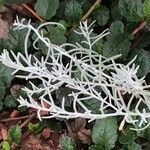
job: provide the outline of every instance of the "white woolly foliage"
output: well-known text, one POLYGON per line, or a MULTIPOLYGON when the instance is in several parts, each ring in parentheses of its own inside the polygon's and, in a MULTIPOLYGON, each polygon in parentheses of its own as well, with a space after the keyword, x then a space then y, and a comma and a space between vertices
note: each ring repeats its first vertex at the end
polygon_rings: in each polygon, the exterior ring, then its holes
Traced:
POLYGON ((69 43, 65 43, 59 46, 52 43, 48 38, 43 36, 43 27, 49 25, 54 25, 63 26, 54 22, 44 23, 37 28, 34 28, 30 23, 23 20, 21 21, 17 18, 16 22, 14 23, 15 29, 21 30, 24 29, 28 29, 28 31, 25 40, 25 56, 20 53, 16 55, 13 51, 9 52, 5 49, 0 57, 0 61, 5 65, 14 69, 13 74, 16 74, 16 77, 23 78, 27 80, 34 79, 38 79, 42 82, 42 86, 38 87, 31 82, 30 83, 32 88, 25 87, 23 90, 27 93, 29 99, 23 99, 21 96, 18 100, 21 106, 31 107, 37 109, 37 112, 39 119, 44 118, 52 118, 54 117, 67 119, 81 117, 86 118, 90 121, 107 117, 119 116, 123 116, 123 120, 120 125, 121 130, 125 122, 131 123, 137 125, 143 129, 143 126, 147 127, 150 123, 149 121, 150 115, 150 93, 148 89, 150 86, 146 84, 144 78, 139 79, 136 74, 138 69, 134 63, 135 58, 126 65, 114 62, 120 55, 109 58, 106 58, 92 50, 93 45, 109 33, 108 29, 99 35, 93 36, 92 31, 92 27, 93 23, 88 26, 87 21, 80 23, 79 29, 76 33, 85 37, 85 40, 80 43, 76 43, 76 45, 69 43), (65 98, 62 98, 61 104, 58 104, 52 95, 62 84, 73 90, 69 96, 73 98, 72 105, 72 111, 68 111, 65 106, 66 102, 65 98), (28 53, 27 45, 31 30, 37 37, 33 44, 34 48, 38 49, 37 45, 39 40, 47 47, 47 56, 39 58, 28 53), (86 105, 86 101, 90 101, 96 100, 99 101, 99 113, 93 113, 86 105), (35 101, 33 97, 34 94, 40 94, 39 101, 35 101), (27 73, 27 75, 17 75, 17 71, 23 71, 27 73), (69 63, 65 64, 63 62, 64 55, 69 61, 69 63), (48 112, 49 115, 41 116, 41 111, 48 112), (73 74, 80 73, 80 78, 75 78, 73 74), (86 48, 82 46, 83 42, 86 48))

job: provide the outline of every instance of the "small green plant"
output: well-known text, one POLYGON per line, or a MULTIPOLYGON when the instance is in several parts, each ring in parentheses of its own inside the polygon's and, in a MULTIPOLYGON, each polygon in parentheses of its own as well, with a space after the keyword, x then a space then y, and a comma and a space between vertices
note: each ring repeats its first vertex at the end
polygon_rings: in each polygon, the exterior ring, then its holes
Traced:
POLYGON ((2 141, 2 150, 10 150, 10 143, 9 145, 8 141, 4 141, 3 143, 2 141))
POLYGON ((61 148, 64 150, 75 150, 75 144, 72 138, 67 136, 62 136, 60 140, 61 148))
POLYGON ((30 122, 28 125, 28 129, 32 132, 34 133, 38 133, 42 131, 45 126, 43 123, 43 122, 36 123, 34 124, 30 122))
POLYGON ((8 131, 8 142, 10 145, 14 143, 18 145, 20 143, 22 134, 21 133, 21 128, 17 125, 13 126, 12 125, 8 131))

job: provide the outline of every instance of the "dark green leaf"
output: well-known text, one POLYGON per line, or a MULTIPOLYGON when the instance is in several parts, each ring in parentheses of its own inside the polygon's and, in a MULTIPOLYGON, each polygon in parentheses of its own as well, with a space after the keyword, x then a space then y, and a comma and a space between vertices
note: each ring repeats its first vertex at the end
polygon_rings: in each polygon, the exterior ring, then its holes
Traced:
POLYGON ((12 143, 10 144, 14 143, 19 144, 21 139, 22 134, 21 133, 21 128, 17 125, 13 126, 12 125, 8 131, 8 139, 9 143, 12 143))
POLYGON ((102 26, 106 24, 108 22, 109 16, 109 10, 103 5, 102 5, 95 10, 97 11, 95 11, 93 16, 95 20, 96 20, 98 25, 102 26))
POLYGON ((80 19, 82 12, 81 6, 79 2, 75 0, 71 0, 67 1, 67 2, 65 10, 65 14, 66 18, 69 23, 77 23, 80 19))
POLYGON ((46 19, 51 19, 56 13, 57 8, 58 10, 59 4, 59 0, 44 0, 40 1, 42 0, 37 0, 37 4, 36 2, 35 7, 36 11, 38 14, 39 15, 46 19))
POLYGON ((142 34, 141 32, 141 37, 139 42, 137 43, 137 47, 140 48, 144 48, 149 46, 150 44, 150 32, 143 32, 142 34))
POLYGON ((103 55, 107 57, 111 57, 115 55, 122 54, 122 58, 126 58, 130 49, 131 43, 125 36, 120 34, 121 35, 115 36, 110 36, 108 41, 106 42, 105 43, 103 49, 103 55))
POLYGON ((48 29, 48 33, 46 35, 50 40, 51 42, 55 44, 60 45, 66 42, 65 32, 58 27, 49 27, 48 29))
POLYGON ((144 150, 150 150, 150 143, 149 143, 145 146, 144 150))
POLYGON ((110 31, 113 36, 116 35, 124 33, 124 25, 122 21, 116 21, 112 23, 110 27, 110 31))
POLYGON ((3 82, 5 86, 9 86, 10 85, 12 80, 12 79, 15 77, 10 74, 13 72, 13 69, 6 66, 0 63, 0 78, 3 82))
POLYGON ((88 100, 84 100, 83 103, 90 111, 91 109, 91 113, 98 113, 96 114, 100 113, 100 101, 96 99, 86 99, 88 100))
POLYGON ((62 150, 75 150, 75 143, 74 142, 70 137, 66 136, 62 136, 60 141, 62 150))
POLYGON ((115 55, 122 54, 122 58, 126 58, 130 49, 131 43, 129 40, 130 40, 130 36, 126 33, 124 31, 124 26, 122 22, 120 21, 116 21, 111 24, 110 29, 111 34, 108 37, 107 35, 107 40, 104 44, 103 47, 103 55, 107 57, 110 57, 115 55))
POLYGON ((132 52, 131 57, 133 58, 136 54, 137 56, 137 58, 135 62, 138 66, 139 64, 138 75, 143 76, 144 76, 148 73, 150 72, 150 64, 149 66, 150 62, 150 52, 148 51, 146 51, 142 49, 133 49, 132 52))
MULTIPOLYGON (((79 43, 84 40, 85 40, 84 36, 83 35, 79 35, 74 32, 70 34, 68 38, 68 42, 74 44, 79 43)), ((78 31, 78 30, 77 29, 77 31, 78 31)))
POLYGON ((136 131, 130 129, 131 127, 132 126, 127 126, 119 136, 119 142, 122 144, 129 144, 133 142, 137 137, 137 135, 136 131))
POLYGON ((62 125, 60 121, 56 120, 49 119, 47 120, 43 120, 43 124, 44 122, 46 126, 54 131, 60 131, 62 129, 62 125))
POLYGON ((1 101, 4 97, 5 93, 5 88, 4 84, 0 79, 0 99, 1 101))
POLYGON ((134 22, 138 22, 143 16, 143 5, 141 1, 142 0, 119 0, 119 8, 122 15, 123 16, 129 21, 134 22))
POLYGON ((112 1, 111 12, 111 16, 114 21, 117 20, 121 20, 122 18, 122 16, 118 6, 118 2, 119 1, 116 0, 112 1))
POLYGON ((95 145, 96 144, 101 145, 103 147, 107 147, 107 149, 109 149, 114 148, 116 140, 117 140, 117 122, 116 118, 110 117, 109 118, 99 119, 101 120, 96 120, 96 122, 93 128, 92 135, 92 139, 95 145))
POLYGON ((3 108, 3 103, 1 99, 0 102, 0 112, 3 108))
POLYGON ((5 106, 10 108, 15 107, 16 107, 18 102, 16 101, 18 100, 14 99, 15 98, 11 95, 7 95, 4 100, 4 104, 5 106))
POLYGON ((146 139, 146 140, 150 140, 150 126, 145 129, 140 131, 137 131, 138 136, 146 139))
POLYGON ((133 141, 132 143, 128 144, 127 148, 128 146, 128 150, 142 150, 140 145, 134 142, 133 141))
MULTIPOLYGON (((11 50, 17 53, 18 52, 22 52, 23 54, 24 50, 24 40, 26 36, 26 30, 21 30, 23 31, 17 30, 13 31, 12 29, 9 33, 9 34, 8 38, 4 39, 1 39, 0 42, 1 49, 6 49, 11 50)), ((30 40, 28 43, 28 48, 30 45, 30 40)))
POLYGON ((106 145, 103 143, 99 144, 95 144, 90 146, 89 150, 110 150, 111 149, 109 145, 106 145))
MULTIPOLYGON (((62 28, 58 26, 56 27, 51 26, 53 27, 48 27, 48 30, 45 34, 46 37, 50 39, 51 43, 58 45, 60 45, 66 42, 65 31, 66 30, 62 30, 62 28)), ((43 42, 39 41, 39 48, 42 50, 43 54, 47 54, 47 48, 43 42)))

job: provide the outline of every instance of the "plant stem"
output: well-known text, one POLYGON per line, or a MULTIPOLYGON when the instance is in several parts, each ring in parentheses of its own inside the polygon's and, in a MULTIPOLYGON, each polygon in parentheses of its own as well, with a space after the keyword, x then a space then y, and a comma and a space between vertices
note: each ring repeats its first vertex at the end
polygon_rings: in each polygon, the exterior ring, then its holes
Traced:
POLYGON ((147 24, 147 22, 146 21, 142 21, 138 27, 132 32, 132 35, 134 35, 144 28, 147 24))
POLYGON ((28 5, 24 4, 22 4, 24 8, 25 8, 35 17, 42 22, 44 21, 41 17, 37 15, 35 11, 31 9, 28 5))
MULTIPOLYGON (((90 8, 87 12, 80 20, 80 21, 84 21, 90 16, 94 9, 100 5, 101 1, 102 0, 96 0, 95 2, 90 8)), ((68 35, 76 29, 78 25, 76 24, 65 34, 68 35)))

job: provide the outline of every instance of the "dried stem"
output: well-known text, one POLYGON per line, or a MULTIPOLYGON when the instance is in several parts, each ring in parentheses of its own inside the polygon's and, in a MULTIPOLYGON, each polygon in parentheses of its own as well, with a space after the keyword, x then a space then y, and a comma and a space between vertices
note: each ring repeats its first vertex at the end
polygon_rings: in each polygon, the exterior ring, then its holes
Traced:
MULTIPOLYGON (((95 2, 90 8, 87 12, 80 20, 80 21, 84 21, 87 20, 87 19, 91 14, 95 8, 99 6, 101 2, 101 0, 96 0, 95 2)), ((78 25, 76 24, 65 34, 68 35, 76 29, 78 25)))
POLYGON ((35 11, 31 9, 28 5, 24 4, 22 4, 24 8, 25 8, 35 17, 40 21, 43 22, 44 21, 41 17, 37 15, 35 11))
POLYGON ((142 21, 138 27, 132 32, 132 35, 134 35, 144 28, 147 24, 147 22, 146 21, 142 21))
POLYGON ((13 121, 22 120, 30 117, 32 115, 27 115, 25 116, 17 117, 13 118, 9 118, 0 120, 0 122, 8 122, 13 121))
POLYGON ((28 117, 28 119, 23 122, 20 126, 20 128, 22 128, 28 124, 28 123, 36 117, 36 113, 34 113, 28 117))

